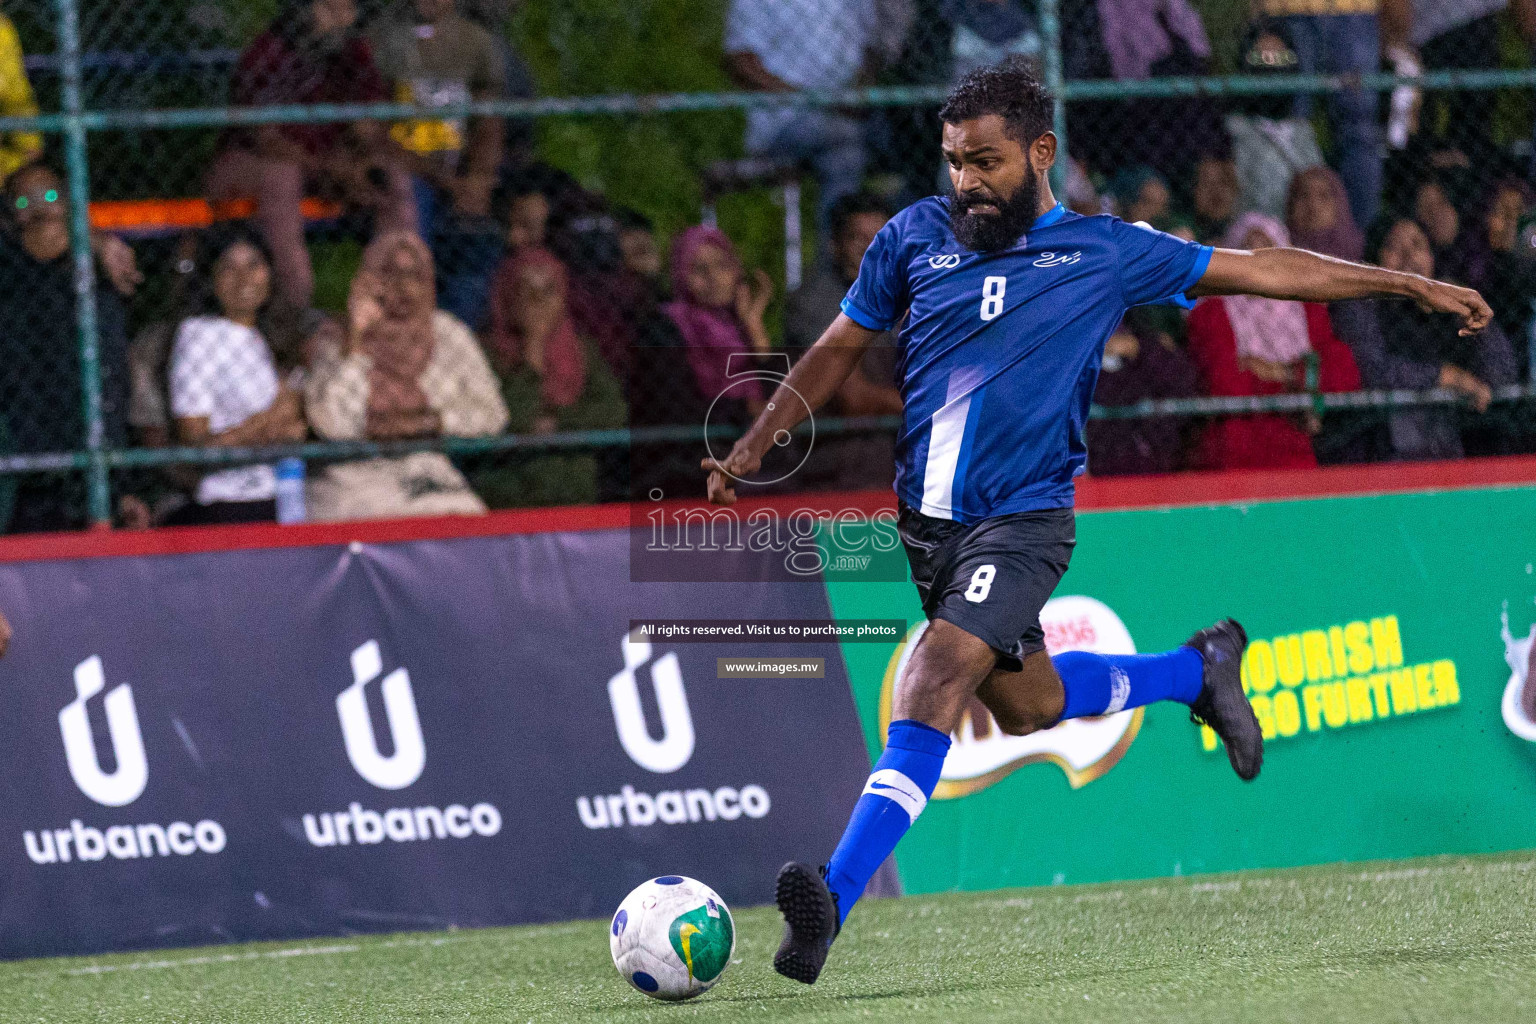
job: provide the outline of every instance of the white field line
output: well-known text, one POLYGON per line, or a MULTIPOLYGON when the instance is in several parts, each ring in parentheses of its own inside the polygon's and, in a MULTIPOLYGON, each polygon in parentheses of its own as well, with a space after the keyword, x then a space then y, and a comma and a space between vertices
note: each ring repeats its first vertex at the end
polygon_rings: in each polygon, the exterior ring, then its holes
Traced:
MULTIPOLYGON (((1098 902, 1157 894, 1165 890, 1204 894, 1237 892, 1245 888, 1300 887, 1305 881, 1294 877, 1260 877, 1191 882, 1181 886, 1171 879, 1160 879, 1157 884, 1128 888, 1105 888, 1072 895, 1072 903, 1098 902)), ((1482 864, 1469 861, 1441 865, 1361 872, 1339 876, 1336 882, 1391 882, 1432 876, 1519 873, 1536 872, 1536 860, 1517 860, 1482 864)), ((1052 891, 1045 891, 1037 895, 1007 898, 993 902, 993 906, 1020 908, 1032 906, 1038 901, 1049 902, 1058 895, 1052 891)), ((1047 890, 1054 890, 1058 887, 1040 887, 1047 890)))
MULTIPOLYGON (((67 969, 56 973, 66 976, 87 976, 144 970, 152 970, 267 960, 278 960, 296 957, 337 955, 361 952, 366 950, 418 946, 436 946, 456 941, 454 937, 438 937, 429 939, 411 939, 391 940, 374 943, 349 943, 320 946, 302 946, 255 952, 215 954, 183 958, 137 961, 118 964, 99 964, 67 969)), ((54 972, 34 972, 40 974, 54 972)))

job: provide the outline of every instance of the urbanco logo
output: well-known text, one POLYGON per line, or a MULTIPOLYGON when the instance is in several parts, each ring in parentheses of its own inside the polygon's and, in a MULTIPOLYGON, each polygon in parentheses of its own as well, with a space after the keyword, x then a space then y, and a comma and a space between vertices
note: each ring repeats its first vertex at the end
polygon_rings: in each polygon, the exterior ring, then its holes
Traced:
MULTIPOLYGON (((989 787, 1025 765, 1040 762, 1054 763, 1064 771, 1072 788, 1078 788, 1103 776, 1121 759, 1139 731, 1144 709, 1122 710, 1096 717, 1070 720, 1024 737, 1004 734, 978 699, 973 702, 955 733, 932 800, 960 798, 989 787)), ((1104 603, 1088 596, 1070 595, 1053 598, 1043 607, 1040 617, 1049 654, 1080 649, 1108 654, 1136 654, 1134 642, 1120 617, 1104 603)), ((928 622, 920 622, 890 657, 880 700, 880 728, 883 735, 889 725, 894 688, 928 622)), ((1123 704, 1129 689, 1115 684, 1112 696, 1123 704)))
MULTIPOLYGON (((639 766, 657 774, 675 772, 688 763, 695 749, 695 731, 676 652, 669 652, 652 661, 653 645, 636 630, 620 640, 624 668, 609 679, 608 692, 618 736, 626 753, 639 766), (639 675, 649 661, 648 672, 663 726, 661 739, 652 738, 642 711, 639 675)), ((759 819, 770 813, 771 799, 765 787, 751 783, 740 786, 704 786, 647 793, 625 783, 617 793, 578 796, 577 807, 582 825, 593 830, 630 826, 645 827, 659 823, 673 825, 759 819)))
POLYGON ((336 703, 347 754, 354 768, 366 781, 381 789, 398 790, 410 786, 419 779, 425 767, 426 751, 408 671, 402 667, 390 673, 382 682, 381 689, 394 752, 386 758, 379 752, 364 688, 382 673, 382 660, 378 643, 370 640, 353 651, 351 657, 354 682, 337 696, 336 703))
POLYGON ((619 740, 625 751, 636 764, 654 773, 670 773, 682 768, 691 757, 695 746, 695 733, 677 655, 669 652, 654 661, 648 671, 662 723, 662 738, 653 740, 646 724, 641 703, 639 672, 652 657, 653 647, 649 641, 626 635, 620 642, 624 668, 609 679, 608 692, 619 740))
POLYGON ((118 684, 103 701, 116 767, 110 775, 102 770, 92 735, 87 706, 90 699, 105 689, 104 669, 100 657, 94 655, 74 667, 74 679, 77 697, 59 712, 59 722, 69 770, 75 783, 86 796, 103 806, 120 807, 133 803, 143 792, 148 780, 148 765, 131 688, 128 684, 118 684))

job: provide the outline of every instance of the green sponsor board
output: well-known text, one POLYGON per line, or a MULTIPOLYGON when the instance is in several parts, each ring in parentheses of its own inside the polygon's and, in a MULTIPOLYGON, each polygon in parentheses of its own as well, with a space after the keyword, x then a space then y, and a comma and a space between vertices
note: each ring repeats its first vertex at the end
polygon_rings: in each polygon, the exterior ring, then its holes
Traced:
MULTIPOLYGON (((1523 679, 1528 633, 1536 619, 1536 487, 1080 515, 1074 562, 1042 618, 1053 650, 1156 651, 1176 646, 1201 627, 1230 614, 1244 623, 1252 640, 1243 675, 1267 736, 1265 767, 1254 784, 1239 782, 1214 739, 1172 703, 1062 726, 1030 737, 1004 737, 978 704, 959 730, 938 790, 896 855, 907 892, 1096 881, 1338 861, 1536 848, 1536 743, 1516 735, 1501 706, 1514 674, 1523 679)), ((847 644, 843 649, 872 758, 881 752, 891 684, 905 645, 847 644)), ((921 628, 922 614, 911 584, 831 582, 828 590, 838 618, 904 616, 921 628)))

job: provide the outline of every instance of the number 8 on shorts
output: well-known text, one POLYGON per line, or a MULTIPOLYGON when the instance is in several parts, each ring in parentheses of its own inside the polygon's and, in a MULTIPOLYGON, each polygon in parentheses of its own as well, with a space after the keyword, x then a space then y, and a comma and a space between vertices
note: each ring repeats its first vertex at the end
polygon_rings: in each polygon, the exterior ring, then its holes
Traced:
POLYGON ((970 584, 964 594, 965 599, 973 603, 983 602, 989 594, 996 573, 995 564, 985 564, 978 567, 973 574, 970 584))

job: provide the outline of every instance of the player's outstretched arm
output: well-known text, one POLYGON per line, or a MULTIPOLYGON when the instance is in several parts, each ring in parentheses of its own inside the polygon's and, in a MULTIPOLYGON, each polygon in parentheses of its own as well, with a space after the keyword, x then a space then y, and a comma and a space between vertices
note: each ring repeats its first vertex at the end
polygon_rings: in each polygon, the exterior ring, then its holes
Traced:
POLYGON ((858 365, 868 347, 880 333, 863 327, 841 312, 820 338, 796 364, 747 432, 738 440, 725 460, 704 458, 700 467, 708 471, 708 497, 711 502, 723 505, 733 504, 737 497, 730 483, 732 478, 748 476, 760 467, 762 455, 769 449, 779 431, 791 431, 804 417, 806 405, 813 411, 825 404, 841 387, 858 365), (792 399, 797 393, 805 403, 792 399))
POLYGON ((1426 311, 1456 314, 1462 321, 1461 335, 1481 332, 1492 319, 1492 310, 1477 291, 1411 274, 1346 261, 1300 249, 1276 247, 1252 251, 1216 249, 1205 274, 1190 292, 1192 296, 1251 294, 1270 298, 1315 302, 1376 297, 1401 297, 1411 299, 1426 311))

